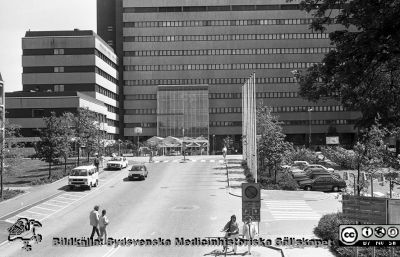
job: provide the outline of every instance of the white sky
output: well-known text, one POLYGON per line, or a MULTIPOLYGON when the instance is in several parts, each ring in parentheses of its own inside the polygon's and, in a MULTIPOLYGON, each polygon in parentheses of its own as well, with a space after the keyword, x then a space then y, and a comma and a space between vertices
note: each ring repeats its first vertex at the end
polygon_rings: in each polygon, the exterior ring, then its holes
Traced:
POLYGON ((6 92, 17 91, 22 90, 22 65, 21 61, 22 57, 21 40, 29 29, 33 31, 44 30, 72 30, 76 28, 83 30, 92 30, 96 32, 96 0, 0 0, 0 72, 4 80, 6 92))

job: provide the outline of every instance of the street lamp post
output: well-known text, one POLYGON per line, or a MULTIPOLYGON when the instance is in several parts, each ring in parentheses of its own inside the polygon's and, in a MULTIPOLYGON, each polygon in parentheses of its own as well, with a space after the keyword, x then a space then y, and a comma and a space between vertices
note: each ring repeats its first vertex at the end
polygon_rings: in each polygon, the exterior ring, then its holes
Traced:
POLYGON ((311 146, 311 141, 312 143, 311 138, 311 112, 314 110, 311 108, 312 107, 308 108, 308 112, 309 124, 309 129, 308 144, 310 148, 311 146))
POLYGON ((121 156, 121 151, 120 147, 121 141, 119 138, 118 143, 118 148, 119 152, 118 150, 119 156, 121 156))
POLYGON ((215 155, 215 134, 212 135, 213 139, 213 143, 212 154, 215 155))

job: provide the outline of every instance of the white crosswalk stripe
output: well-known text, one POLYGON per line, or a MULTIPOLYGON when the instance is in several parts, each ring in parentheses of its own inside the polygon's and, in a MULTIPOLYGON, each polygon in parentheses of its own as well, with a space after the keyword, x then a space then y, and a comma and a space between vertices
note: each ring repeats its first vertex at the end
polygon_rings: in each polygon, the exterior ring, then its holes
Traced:
POLYGON ((210 160, 210 162, 215 162, 215 160, 210 160))
POLYGON ((283 200, 279 201, 275 200, 269 201, 263 201, 266 205, 269 211, 275 220, 316 220, 320 219, 321 215, 313 210, 304 200, 283 200))
POLYGON ((154 163, 159 163, 161 161, 154 161, 154 163))
POLYGON ((174 161, 171 161, 175 163, 179 161, 177 160, 173 160, 174 161))
POLYGON ((224 162, 224 160, 220 160, 217 162, 222 163, 224 162))
POLYGON ((199 162, 206 162, 206 160, 202 160, 199 162))
POLYGON ((166 163, 170 161, 169 160, 165 160, 162 162, 166 163))
POLYGON ((193 159, 192 162, 197 162, 197 160, 193 159))

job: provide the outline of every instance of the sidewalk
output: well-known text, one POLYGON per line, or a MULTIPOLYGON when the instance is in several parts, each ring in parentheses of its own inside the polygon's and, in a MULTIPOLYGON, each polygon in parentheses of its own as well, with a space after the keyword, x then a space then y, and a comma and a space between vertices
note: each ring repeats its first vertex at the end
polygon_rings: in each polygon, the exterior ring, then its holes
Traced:
MULTIPOLYGON (((330 252, 328 248, 322 248, 306 247, 302 248, 298 247, 274 247, 278 249, 282 249, 282 254, 279 250, 275 250, 265 247, 261 247, 257 246, 251 248, 252 256, 270 256, 293 257, 334 257, 334 255, 330 252)), ((243 170, 241 166, 241 160, 237 159, 230 159, 226 161, 229 173, 229 188, 227 188, 229 194, 233 197, 241 199, 241 184, 247 182, 244 175, 243 170)), ((238 247, 238 252, 243 253, 247 251, 247 246, 238 247)), ((259 237, 264 238, 269 238, 274 240, 271 235, 260 233, 259 237)), ((241 212, 237 219, 241 221, 241 212)), ((312 238, 317 238, 314 234, 312 238)), ((272 242, 272 246, 274 246, 274 242, 272 242)), ((260 219, 263 219, 262 215, 260 219)), ((282 191, 283 193, 287 191, 282 191)))

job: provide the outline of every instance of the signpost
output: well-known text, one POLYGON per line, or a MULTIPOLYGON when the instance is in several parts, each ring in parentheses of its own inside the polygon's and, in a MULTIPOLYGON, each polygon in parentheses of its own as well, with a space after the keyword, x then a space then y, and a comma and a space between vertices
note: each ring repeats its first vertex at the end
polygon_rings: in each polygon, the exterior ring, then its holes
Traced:
POLYGON ((260 184, 258 183, 242 183, 242 218, 243 222, 246 221, 247 217, 251 216, 252 220, 255 221, 260 222, 260 213, 261 203, 260 188, 260 184))
POLYGON ((134 135, 138 136, 137 137, 137 146, 138 156, 140 156, 140 148, 139 141, 139 137, 142 133, 142 127, 134 127, 134 135))
POLYGON ((337 136, 327 136, 326 139, 326 144, 329 145, 339 145, 339 137, 337 136))

